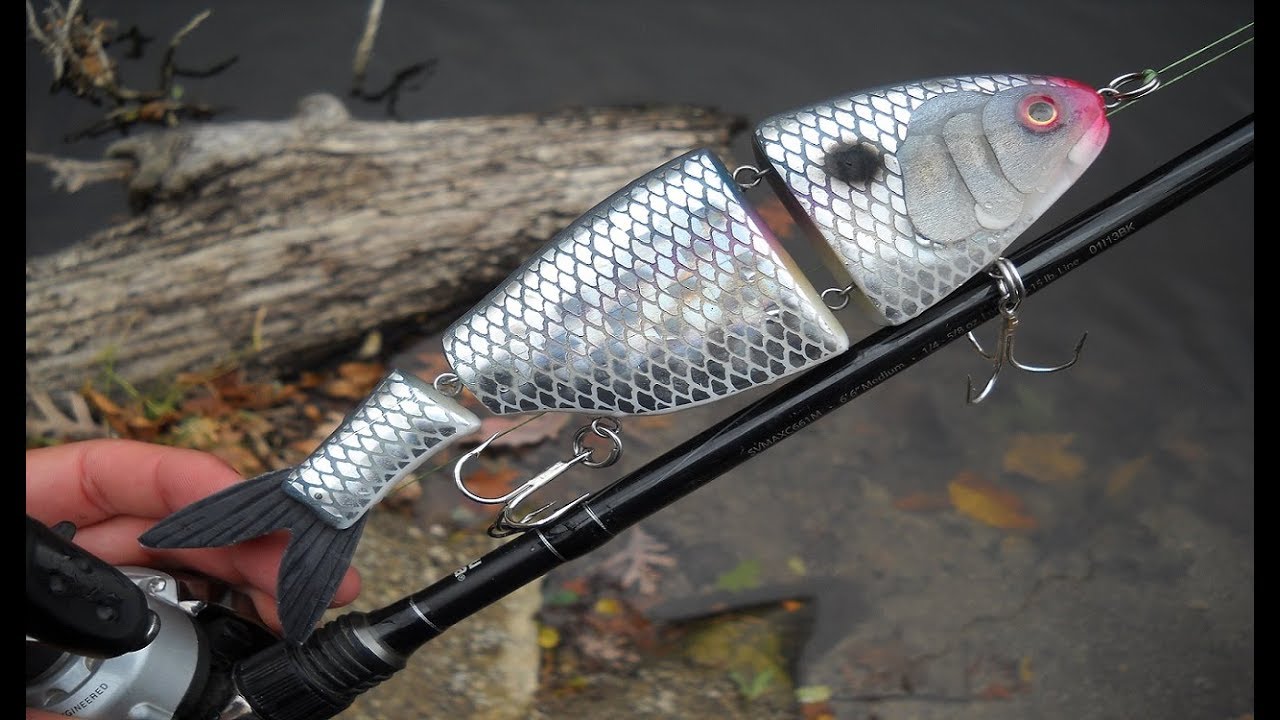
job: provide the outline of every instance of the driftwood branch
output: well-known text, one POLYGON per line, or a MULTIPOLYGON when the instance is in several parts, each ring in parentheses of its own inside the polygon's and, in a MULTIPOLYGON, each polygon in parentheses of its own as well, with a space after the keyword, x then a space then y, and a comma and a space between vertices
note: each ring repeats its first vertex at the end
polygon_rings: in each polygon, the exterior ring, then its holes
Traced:
POLYGON ((246 351, 257 340, 256 360, 287 369, 357 341, 374 328, 391 338, 408 329, 427 331, 440 328, 487 291, 558 230, 619 187, 676 155, 704 145, 723 153, 740 119, 691 107, 600 109, 403 123, 353 121, 335 96, 305 98, 296 117, 280 122, 243 122, 178 128, 122 140, 109 147, 109 157, 130 160, 129 187, 140 213, 63 251, 27 262, 27 389, 54 392, 79 389, 110 354, 116 374, 136 384, 213 364, 246 351))
POLYGON ((43 166, 54 174, 52 184, 55 189, 73 193, 88 185, 106 181, 127 181, 133 173, 133 163, 123 159, 92 161, 57 157, 45 154, 27 152, 26 162, 43 166))

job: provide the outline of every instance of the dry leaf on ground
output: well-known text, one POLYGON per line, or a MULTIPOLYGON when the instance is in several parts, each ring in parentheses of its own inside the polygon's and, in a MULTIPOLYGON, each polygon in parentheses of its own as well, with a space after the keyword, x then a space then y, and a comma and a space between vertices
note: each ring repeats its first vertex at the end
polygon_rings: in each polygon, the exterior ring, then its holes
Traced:
POLYGON ((932 512, 942 510, 950 507, 949 497, 936 493, 917 491, 893 500, 893 506, 900 510, 910 512, 932 512))
POLYGON ((385 366, 379 363, 353 362, 346 362, 338 366, 337 376, 325 383, 323 389, 326 394, 332 397, 356 400, 362 400, 366 398, 377 384, 386 374, 385 366))
POLYGON ((1139 474, 1143 472, 1150 463, 1151 459, 1150 455, 1144 455, 1117 466, 1111 473, 1105 491, 1106 496, 1114 497, 1127 491, 1139 474))
POLYGON ((615 578, 622 588, 633 590, 641 595, 651 595, 656 593, 658 583, 662 575, 660 568, 670 568, 676 566, 676 558, 669 554, 669 547, 638 527, 629 530, 629 535, 619 551, 598 566, 599 570, 615 578))
POLYGON ((568 422, 570 415, 563 413, 548 413, 532 419, 521 417, 490 416, 483 419, 479 431, 459 441, 464 445, 474 445, 499 432, 504 433, 489 444, 490 448, 514 448, 534 445, 556 438, 568 422))
MULTIPOLYGON (((520 475, 520 471, 514 468, 505 466, 494 468, 481 468, 474 471, 464 479, 466 486, 475 494, 482 497, 491 498, 498 497, 510 492, 513 488, 513 483, 520 475)), ((536 508, 537 504, 530 506, 536 508)))
POLYGON ((993 527, 1010 530, 1034 530, 1038 525, 1037 520, 1026 511, 1020 498, 1011 492, 979 477, 974 473, 966 471, 956 476, 948 485, 950 500, 957 511, 966 516, 993 527))
POLYGON ((1004 470, 1017 473, 1042 483, 1057 483, 1075 480, 1084 472, 1086 465, 1084 458, 1068 449, 1076 435, 1068 433, 1040 433, 1036 434, 1020 433, 1014 435, 1004 457, 1004 470))

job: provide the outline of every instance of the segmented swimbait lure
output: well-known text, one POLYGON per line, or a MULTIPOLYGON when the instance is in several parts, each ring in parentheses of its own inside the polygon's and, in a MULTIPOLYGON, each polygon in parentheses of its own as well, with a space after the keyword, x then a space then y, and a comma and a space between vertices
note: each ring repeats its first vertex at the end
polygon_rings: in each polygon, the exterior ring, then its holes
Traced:
MULTIPOLYGON (((466 387, 494 414, 570 412, 597 416, 575 439, 574 455, 503 498, 479 498, 462 486, 460 466, 490 441, 457 462, 455 477, 468 498, 507 505, 492 530, 521 531, 552 521, 581 499, 547 515, 547 506, 519 518, 510 515, 517 502, 573 464, 604 467, 621 451, 613 418, 678 411, 782 380, 844 352, 851 344, 842 326, 742 193, 733 176, 710 150, 698 149, 668 162, 630 183, 573 222, 445 331, 442 347, 453 371, 430 384, 395 369, 302 464, 260 475, 166 517, 139 539, 146 547, 224 547, 285 528, 292 533, 278 576, 278 604, 287 639, 303 642, 332 600, 372 507, 440 450, 477 431, 481 420, 451 397, 466 387), (608 459, 596 461, 582 443, 589 430, 614 444, 608 459)), ((833 249, 881 322, 896 325, 922 312, 988 265, 1075 181, 1101 150, 1109 131, 1099 92, 1069 80, 1027 74, 938 79, 855 94, 768 118, 755 131, 758 152, 783 197, 833 249)))

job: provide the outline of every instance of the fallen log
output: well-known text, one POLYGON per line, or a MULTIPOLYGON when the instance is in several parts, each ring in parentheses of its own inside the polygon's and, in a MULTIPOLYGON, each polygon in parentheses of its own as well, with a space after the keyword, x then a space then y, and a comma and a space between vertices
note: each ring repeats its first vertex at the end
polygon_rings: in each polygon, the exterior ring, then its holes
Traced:
MULTIPOLYGON (((277 122, 242 122, 177 128, 118 141, 106 153, 119 165, 93 168, 43 159, 55 172, 126 176, 136 214, 58 253, 29 260, 26 271, 28 409, 32 391, 77 391, 110 356, 116 375, 138 384, 214 364, 252 349, 253 361, 288 369, 357 341, 374 329, 388 333, 438 330, 497 283, 550 236, 619 187, 670 158, 700 146, 723 152, 742 120, 709 109, 686 107, 576 109, 553 113, 440 119, 406 123, 354 121, 336 97, 320 94, 303 99, 295 118, 277 122)), ((64 177, 60 181, 71 190, 85 179, 64 177)))

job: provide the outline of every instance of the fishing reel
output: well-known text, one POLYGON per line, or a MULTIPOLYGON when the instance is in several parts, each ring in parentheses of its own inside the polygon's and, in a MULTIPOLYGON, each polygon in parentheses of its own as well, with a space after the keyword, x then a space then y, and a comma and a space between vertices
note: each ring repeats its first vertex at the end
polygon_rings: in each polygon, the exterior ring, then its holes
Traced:
POLYGON ((28 516, 26 535, 26 706, 61 715, 115 720, 228 719, 226 701, 235 695, 231 671, 235 663, 279 640, 259 619, 249 598, 216 580, 190 573, 172 573, 144 567, 115 567, 70 542, 76 528, 65 521, 50 528, 28 516))

